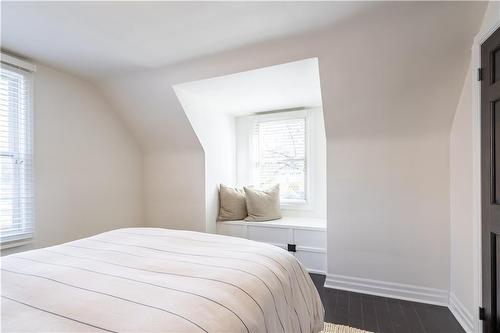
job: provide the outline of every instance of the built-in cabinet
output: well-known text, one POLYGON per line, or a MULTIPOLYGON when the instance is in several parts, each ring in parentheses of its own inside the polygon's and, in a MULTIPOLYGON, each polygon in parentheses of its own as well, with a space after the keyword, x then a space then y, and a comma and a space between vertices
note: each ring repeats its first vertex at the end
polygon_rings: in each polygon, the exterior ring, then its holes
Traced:
POLYGON ((289 251, 293 255, 307 268, 309 272, 316 273, 325 274, 326 270, 326 219, 312 218, 285 217, 278 220, 262 222, 230 221, 217 222, 217 233, 219 234, 244 238, 252 240, 264 242, 277 246, 289 251))

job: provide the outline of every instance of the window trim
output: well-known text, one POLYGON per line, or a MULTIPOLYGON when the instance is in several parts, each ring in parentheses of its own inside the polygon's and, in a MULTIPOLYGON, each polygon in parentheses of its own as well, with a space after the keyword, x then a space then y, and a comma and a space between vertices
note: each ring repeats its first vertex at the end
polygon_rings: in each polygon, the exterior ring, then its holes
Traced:
POLYGON ((313 196, 313 173, 314 167, 311 155, 313 144, 313 136, 311 132, 312 128, 311 119, 311 111, 307 109, 302 110, 284 111, 263 113, 247 116, 249 126, 247 127, 248 131, 248 159, 251 166, 249 174, 249 178, 250 184, 256 184, 255 166, 257 162, 255 159, 255 146, 253 136, 254 127, 257 123, 270 121, 303 118, 305 119, 305 167, 306 169, 304 183, 305 181, 305 200, 299 200, 289 199, 280 201, 281 208, 285 210, 312 210, 314 197, 313 196))
MULTIPOLYGON (((30 244, 35 236, 35 221, 34 184, 34 117, 34 77, 31 81, 29 101, 30 108, 31 124, 30 135, 31 133, 31 157, 32 161, 31 168, 32 168, 31 172, 32 178, 31 183, 33 196, 32 211, 31 232, 27 233, 23 232, 13 235, 3 241, 0 238, 0 249, 6 249, 30 244)), ((35 65, 24 60, 14 57, 3 52, 0 52, 0 67, 6 65, 31 74, 34 76, 36 69, 35 65)))
POLYGON ((21 59, 14 57, 3 52, 0 52, 0 62, 17 68, 25 71, 32 72, 32 73, 36 72, 36 65, 33 64, 21 59))

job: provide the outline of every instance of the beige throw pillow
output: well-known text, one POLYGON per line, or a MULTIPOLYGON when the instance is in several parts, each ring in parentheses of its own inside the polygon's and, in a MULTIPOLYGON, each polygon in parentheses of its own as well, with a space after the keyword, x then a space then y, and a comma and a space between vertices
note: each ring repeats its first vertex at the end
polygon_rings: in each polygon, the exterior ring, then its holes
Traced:
POLYGON ((220 207, 218 221, 242 220, 247 217, 247 212, 245 198, 245 192, 241 189, 230 187, 220 184, 219 196, 220 198, 220 207))
POLYGON ((246 221, 264 221, 273 220, 281 218, 280 201, 279 185, 276 185, 265 191, 253 189, 248 187, 244 187, 246 198, 246 203, 248 214, 246 221))

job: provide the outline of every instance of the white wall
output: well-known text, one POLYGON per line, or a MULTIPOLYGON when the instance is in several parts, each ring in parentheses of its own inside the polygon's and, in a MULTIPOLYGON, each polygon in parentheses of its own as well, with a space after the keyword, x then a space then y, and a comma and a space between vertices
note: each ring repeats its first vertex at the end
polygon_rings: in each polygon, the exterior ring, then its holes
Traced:
POLYGON ((161 71, 154 70, 117 77, 100 83, 101 90, 112 100, 115 107, 139 139, 144 156, 144 194, 145 226, 206 231, 206 222, 205 191, 201 190, 205 184, 205 159, 203 149, 172 87, 173 83, 193 81, 189 79, 184 80, 177 78, 171 72, 167 76, 161 71))
POLYGON ((450 135, 450 232, 451 238, 450 289, 451 297, 462 304, 466 311, 469 323, 471 322, 474 305, 473 246, 473 227, 472 220, 473 209, 472 166, 473 162, 472 139, 472 71, 470 65, 457 108, 450 135))
POLYGON ((41 65, 37 65, 34 90, 34 156, 35 198, 35 238, 31 244, 2 251, 2 255, 29 249, 53 245, 84 237, 115 228, 138 226, 143 223, 142 198, 142 154, 134 139, 112 108, 92 85, 80 79, 41 65))
POLYGON ((215 233, 216 227, 216 221, 219 214, 219 184, 222 183, 232 187, 235 184, 236 174, 235 137, 235 117, 229 114, 216 112, 200 100, 194 95, 181 88, 175 88, 176 93, 189 120, 204 150, 205 170, 205 220, 206 226, 204 231, 215 233))
POLYGON ((338 287, 357 288, 361 290, 445 304, 447 298, 449 267, 449 237, 448 192, 448 141, 446 135, 434 135, 382 138, 367 138, 340 141, 328 140, 328 168, 329 172, 328 215, 329 272, 333 273, 327 284, 338 287), (363 282, 374 287, 365 290, 356 284, 361 282, 357 278, 370 279, 363 282), (417 294, 413 295, 406 291, 415 287, 417 294), (427 293, 433 296, 424 297, 418 293, 427 293), (425 290, 421 288, 432 288, 437 290, 425 290), (395 284, 405 284, 410 286, 399 286, 395 284))
MULTIPOLYGON (((457 107, 450 135, 450 223, 451 245, 450 278, 450 307, 457 318, 468 332, 480 331, 480 324, 475 313, 480 304, 479 272, 475 264, 474 255, 481 251, 475 247, 480 246, 473 237, 480 232, 474 224, 473 173, 473 162, 475 157, 473 153, 474 101, 473 92, 477 83, 475 79, 477 72, 476 65, 470 59, 466 78, 462 88, 462 92, 457 107)), ((500 2, 490 2, 477 35, 484 34, 500 21, 500 2)))
POLYGON ((205 166, 204 156, 197 151, 172 152, 167 150, 150 152, 144 156, 144 197, 145 225, 152 227, 158 227, 206 232, 205 217, 205 192, 200 190, 205 182, 205 172, 199 172, 204 170, 205 166))
POLYGON ((368 283, 375 287, 365 292, 386 292, 399 297, 402 291, 416 290, 417 299, 446 303, 449 286, 450 239, 449 182, 449 132, 467 68, 469 49, 484 12, 485 3, 457 2, 387 2, 366 11, 327 30, 262 43, 169 66, 127 74, 101 82, 101 86, 109 95, 126 120, 143 141, 148 160, 158 162, 147 167, 146 199, 155 202, 154 212, 148 212, 147 224, 179 228, 179 223, 171 215, 183 220, 201 216, 198 221, 190 221, 186 227, 203 229, 205 212, 200 190, 204 185, 203 150, 195 135, 173 90, 172 85, 304 59, 318 57, 327 142, 328 270, 330 284, 335 284, 344 276, 342 286, 353 289, 368 283), (197 200, 170 203, 165 194, 177 190, 183 199, 193 193, 197 200), (184 185, 172 190, 169 185, 179 183, 184 185), (189 151, 192 158, 188 161, 183 151, 189 151))

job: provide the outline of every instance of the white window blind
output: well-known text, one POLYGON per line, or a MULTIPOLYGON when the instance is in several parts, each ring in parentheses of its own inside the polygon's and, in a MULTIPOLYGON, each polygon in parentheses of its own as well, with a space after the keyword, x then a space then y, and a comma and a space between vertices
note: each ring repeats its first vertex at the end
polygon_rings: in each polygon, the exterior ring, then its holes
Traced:
POLYGON ((33 140, 32 121, 32 83, 33 73, 2 63, 0 70, 0 206, 0 218, 1 244, 31 238, 33 231, 34 210, 33 181, 33 155, 32 144, 33 140))
POLYGON ((263 189, 275 184, 280 184, 280 195, 283 202, 305 202, 307 198, 306 187, 306 165, 306 117, 293 118, 262 121, 257 121, 254 126, 253 131, 253 150, 255 162, 254 178, 255 182, 263 189))

